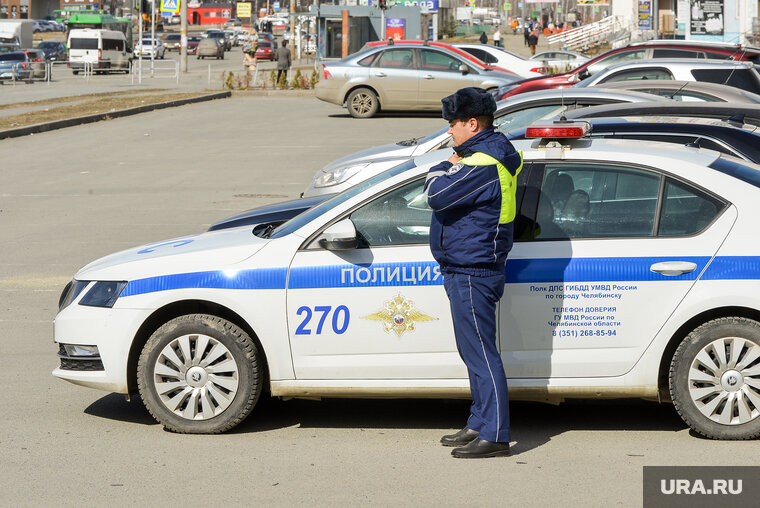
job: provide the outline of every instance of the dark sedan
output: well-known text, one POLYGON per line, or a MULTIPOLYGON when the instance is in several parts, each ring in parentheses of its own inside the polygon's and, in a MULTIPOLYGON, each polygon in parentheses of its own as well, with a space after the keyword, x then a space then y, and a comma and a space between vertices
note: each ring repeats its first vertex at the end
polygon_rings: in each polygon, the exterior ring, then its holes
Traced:
POLYGON ((259 234, 268 227, 272 229, 288 220, 333 196, 332 194, 327 194, 306 198, 302 198, 266 205, 252 209, 219 221, 212 225, 208 230, 211 231, 243 226, 254 226, 254 233, 259 234))
POLYGON ((46 61, 65 61, 67 58, 67 53, 65 45, 61 42, 45 41, 38 45, 37 49, 43 51, 46 61))

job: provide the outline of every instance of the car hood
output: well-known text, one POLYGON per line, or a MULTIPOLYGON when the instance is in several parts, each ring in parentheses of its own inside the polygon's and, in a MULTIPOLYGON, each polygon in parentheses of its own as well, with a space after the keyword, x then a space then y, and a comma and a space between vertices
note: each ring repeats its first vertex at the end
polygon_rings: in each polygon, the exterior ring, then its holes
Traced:
POLYGON ((129 249, 106 256, 95 261, 80 269, 74 277, 79 280, 129 280, 170 273, 183 273, 201 271, 232 265, 248 258, 257 252, 270 241, 253 235, 250 228, 242 227, 193 235, 157 242, 129 249))

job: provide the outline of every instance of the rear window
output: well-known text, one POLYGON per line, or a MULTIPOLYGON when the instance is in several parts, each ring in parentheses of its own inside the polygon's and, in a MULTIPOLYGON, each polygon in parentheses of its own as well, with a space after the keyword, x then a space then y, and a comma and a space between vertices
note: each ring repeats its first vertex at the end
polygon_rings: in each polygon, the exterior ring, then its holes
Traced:
POLYGON ((755 93, 760 93, 760 83, 758 83, 757 73, 754 69, 744 68, 737 68, 733 69, 695 69, 691 71, 692 74, 697 81, 703 81, 721 84, 725 84, 731 86, 755 93))
POLYGON ((7 53, 0 55, 0 61, 26 61, 26 55, 22 53, 23 54, 15 53, 7 53))
POLYGON ((71 38, 70 43, 69 49, 82 50, 98 50, 98 39, 90 38, 85 39, 81 38, 71 38))
POLYGON ((258 47, 261 48, 267 48, 271 47, 271 43, 267 42, 259 42, 258 47))

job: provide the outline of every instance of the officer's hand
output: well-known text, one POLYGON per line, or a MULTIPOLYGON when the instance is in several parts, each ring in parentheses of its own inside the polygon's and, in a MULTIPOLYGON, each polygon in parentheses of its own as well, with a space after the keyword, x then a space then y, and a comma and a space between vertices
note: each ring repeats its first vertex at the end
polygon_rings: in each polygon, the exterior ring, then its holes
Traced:
POLYGON ((454 153, 449 157, 448 161, 452 163, 452 164, 456 164, 460 162, 463 158, 464 157, 462 157, 456 153, 454 153))

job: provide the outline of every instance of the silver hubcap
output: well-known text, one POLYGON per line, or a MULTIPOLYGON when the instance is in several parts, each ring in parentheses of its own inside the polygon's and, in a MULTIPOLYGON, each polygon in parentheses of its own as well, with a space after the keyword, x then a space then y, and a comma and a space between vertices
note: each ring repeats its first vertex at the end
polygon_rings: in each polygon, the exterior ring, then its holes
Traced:
POLYGON ((155 387, 161 401, 170 411, 183 418, 193 420, 205 420, 220 414, 229 406, 238 390, 239 382, 238 369, 230 351, 221 343, 210 336, 202 335, 184 335, 173 340, 162 349, 154 367, 154 375, 155 387))
POLYGON ((352 107, 357 113, 361 114, 365 114, 372 110, 373 102, 373 97, 365 93, 361 93, 354 96, 352 100, 352 107))
POLYGON ((705 416, 718 423, 729 425, 737 425, 749 422, 760 416, 760 346, 750 341, 737 337, 729 337, 716 340, 704 347, 696 356, 689 370, 688 379, 690 396, 695 405, 705 416))

